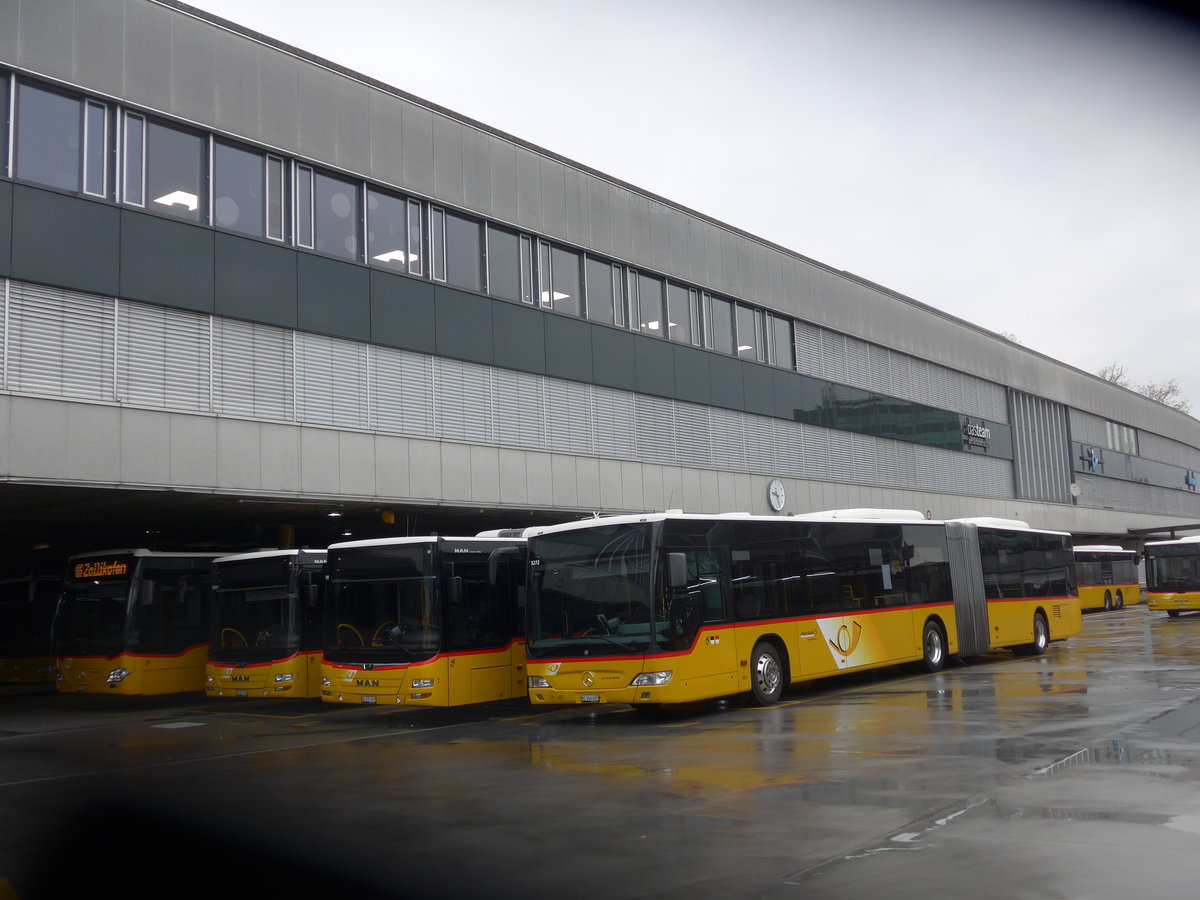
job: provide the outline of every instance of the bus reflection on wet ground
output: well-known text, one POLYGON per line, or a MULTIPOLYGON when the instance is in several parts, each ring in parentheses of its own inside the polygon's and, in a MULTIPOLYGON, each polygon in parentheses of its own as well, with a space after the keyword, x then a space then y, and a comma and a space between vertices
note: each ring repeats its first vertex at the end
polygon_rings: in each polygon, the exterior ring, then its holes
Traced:
POLYGON ((1160 896, 1183 895, 1200 875, 1194 848, 1200 821, 1200 616, 1167 617, 1138 606, 1087 616, 1084 633, 1034 659, 1002 652, 931 676, 904 669, 819 682, 791 692, 774 708, 724 701, 649 716, 621 706, 536 710, 518 701, 444 711, 250 703, 233 709, 198 698, 94 698, 37 693, 0 700, 0 871, 20 897, 106 895, 119 886, 173 896, 539 896, 913 897, 969 890, 977 897, 1114 896, 1152 889, 1160 896))

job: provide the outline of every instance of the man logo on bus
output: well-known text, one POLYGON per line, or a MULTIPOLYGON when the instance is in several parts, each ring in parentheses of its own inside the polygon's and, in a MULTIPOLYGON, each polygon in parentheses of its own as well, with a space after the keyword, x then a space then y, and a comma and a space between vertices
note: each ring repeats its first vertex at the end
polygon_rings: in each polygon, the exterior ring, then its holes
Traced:
POLYGON ((858 646, 861 636, 861 624, 852 621, 851 626, 843 625, 839 628, 836 634, 836 641, 829 640, 831 647, 842 655, 847 656, 851 655, 858 646))

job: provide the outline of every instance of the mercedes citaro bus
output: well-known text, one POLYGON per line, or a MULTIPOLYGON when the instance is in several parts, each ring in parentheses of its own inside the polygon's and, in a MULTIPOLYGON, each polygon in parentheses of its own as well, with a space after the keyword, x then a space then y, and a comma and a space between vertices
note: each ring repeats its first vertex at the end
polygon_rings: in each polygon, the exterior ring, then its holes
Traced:
POLYGON ((673 512, 601 518, 529 530, 529 586, 526 633, 530 700, 535 704, 627 703, 652 707, 748 693, 759 704, 775 703, 789 684, 842 673, 915 662, 937 672, 949 655, 974 656, 1003 646, 1041 654, 1050 642, 1079 632, 1081 623, 1069 534, 1033 530, 1021 521, 994 519, 928 521, 917 511, 843 510, 784 517, 760 517, 743 514, 707 516, 673 512))

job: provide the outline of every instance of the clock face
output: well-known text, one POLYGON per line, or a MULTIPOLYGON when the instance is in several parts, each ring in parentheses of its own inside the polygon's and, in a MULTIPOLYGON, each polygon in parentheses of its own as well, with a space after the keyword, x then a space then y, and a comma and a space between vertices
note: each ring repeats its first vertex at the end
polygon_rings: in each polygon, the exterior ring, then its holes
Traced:
POLYGON ((783 507, 785 503, 785 492, 783 483, 779 479, 775 479, 770 482, 768 489, 768 499, 771 506, 775 511, 780 511, 783 507))

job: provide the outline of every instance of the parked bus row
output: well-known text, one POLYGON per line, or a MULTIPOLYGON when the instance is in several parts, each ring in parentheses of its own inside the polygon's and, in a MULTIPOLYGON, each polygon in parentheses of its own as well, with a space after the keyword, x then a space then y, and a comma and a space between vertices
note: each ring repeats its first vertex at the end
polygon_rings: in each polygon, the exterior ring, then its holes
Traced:
MULTIPOLYGON (((749 693, 759 703, 776 702, 788 685, 836 674, 914 662, 936 672, 950 656, 969 658, 1004 648, 1032 654, 1081 630, 1083 608, 1115 608, 1137 600, 1136 552, 1108 546, 1072 546, 1069 535, 998 519, 930 521, 914 511, 843 510, 786 517, 665 513, 592 519, 512 533, 354 541, 319 549, 217 555, 133 550, 72 557, 54 619, 52 657, 41 659, 63 693, 143 694, 203 691, 210 697, 317 697, 333 703, 452 706, 527 695, 534 704, 625 703, 654 706, 749 693)), ((1196 604, 1200 609, 1200 539, 1148 544, 1148 559, 1176 559, 1175 574, 1190 560, 1196 604), (1151 556, 1158 546, 1178 548, 1151 556)), ((1152 587, 1166 563, 1150 562, 1152 608, 1169 608, 1152 587)), ((1174 591, 1169 613, 1188 608, 1185 592, 1174 591)), ((14 680, 37 680, 28 662, 14 680)), ((23 598, 33 597, 32 581, 25 580, 23 598)))

